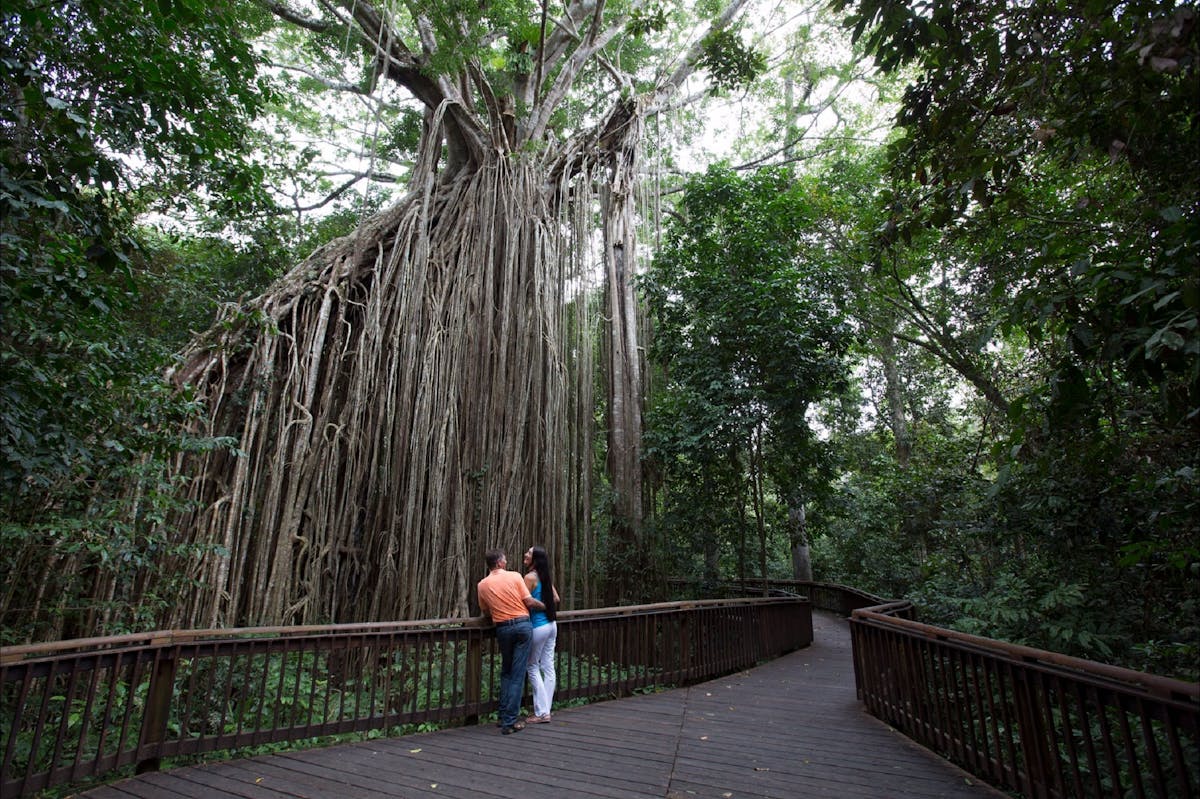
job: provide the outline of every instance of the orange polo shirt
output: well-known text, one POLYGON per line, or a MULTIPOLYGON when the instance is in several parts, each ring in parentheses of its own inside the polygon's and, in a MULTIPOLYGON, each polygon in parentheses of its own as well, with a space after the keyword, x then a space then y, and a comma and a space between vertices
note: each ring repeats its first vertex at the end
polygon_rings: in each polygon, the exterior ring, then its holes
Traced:
POLYGON ((477 584, 477 592, 481 610, 491 616, 493 623, 497 623, 515 618, 525 617, 530 614, 522 599, 531 595, 523 579, 517 572, 508 570, 499 570, 491 573, 477 584))

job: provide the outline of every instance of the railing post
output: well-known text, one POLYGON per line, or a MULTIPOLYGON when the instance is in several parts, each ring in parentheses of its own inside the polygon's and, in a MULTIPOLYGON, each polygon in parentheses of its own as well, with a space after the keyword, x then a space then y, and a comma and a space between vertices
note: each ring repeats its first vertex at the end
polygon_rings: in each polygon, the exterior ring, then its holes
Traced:
POLYGON ((691 645, 691 620, 692 614, 690 610, 685 610, 680 619, 679 641, 680 663, 682 682, 688 685, 691 681, 692 668, 691 645))
POLYGON ((1051 758, 1055 757, 1046 727, 1042 722, 1038 703, 1047 701, 1034 683, 1035 674, 1020 666, 1011 669, 1016 716, 1019 726, 1019 735, 1027 781, 1025 795, 1032 797, 1051 796, 1056 783, 1054 769, 1051 764, 1051 758))
POLYGON ((178 661, 178 647, 162 647, 155 651, 154 660, 141 730, 136 767, 137 774, 159 770, 161 746, 165 739, 178 661), (149 757, 144 756, 149 752, 154 753, 149 757))
POLYGON ((851 643, 851 656, 855 682, 856 696, 859 701, 864 701, 864 679, 866 666, 868 661, 864 649, 866 645, 864 625, 860 620, 851 614, 848 621, 851 643))
POLYGON ((467 643, 465 701, 468 712, 465 719, 466 724, 470 725, 477 724, 479 719, 479 709, 481 701, 482 671, 482 630, 474 630, 468 636, 467 643))

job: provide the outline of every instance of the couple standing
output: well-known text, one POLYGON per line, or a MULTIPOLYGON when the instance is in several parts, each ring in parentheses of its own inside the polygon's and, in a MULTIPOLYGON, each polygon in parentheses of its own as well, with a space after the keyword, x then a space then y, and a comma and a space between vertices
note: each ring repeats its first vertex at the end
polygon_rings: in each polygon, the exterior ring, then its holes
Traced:
POLYGON ((501 549, 493 549, 484 554, 489 574, 478 583, 477 591, 480 609, 492 618, 502 659, 499 715, 501 732, 506 735, 525 729, 525 723, 518 719, 526 672, 532 687, 534 713, 526 721, 530 723, 548 723, 551 719, 550 711, 556 681, 554 654, 557 633, 556 614, 559 598, 554 586, 548 557, 544 548, 535 545, 524 554, 525 577, 508 570, 505 552, 501 549))

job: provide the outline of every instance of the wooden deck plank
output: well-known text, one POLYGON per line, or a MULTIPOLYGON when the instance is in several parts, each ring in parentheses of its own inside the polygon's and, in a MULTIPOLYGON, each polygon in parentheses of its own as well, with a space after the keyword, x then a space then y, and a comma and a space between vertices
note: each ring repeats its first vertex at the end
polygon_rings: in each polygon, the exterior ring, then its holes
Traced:
MULTIPOLYGON (((141 797, 143 799, 189 799, 197 795, 187 785, 183 793, 161 784, 157 778, 164 775, 150 774, 145 774, 117 783, 113 787, 127 796, 141 797)), ((88 792, 85 796, 91 797, 93 792, 88 792)))
POLYGON ((184 796, 194 796, 196 791, 202 791, 211 796, 217 795, 231 797, 238 799, 276 799, 280 794, 272 788, 260 786, 252 777, 244 776, 240 770, 228 768, 223 763, 216 766, 206 766, 144 775, 143 781, 184 796))
MULTIPOLYGON (((232 772, 244 775, 259 784, 301 799, 319 799, 325 795, 325 784, 326 778, 323 773, 315 776, 283 766, 278 759, 260 758, 253 761, 231 761, 228 766, 232 772)), ((345 784, 340 786, 342 799, 374 799, 378 794, 374 791, 345 784)))
MULTIPOLYGON (((379 763, 365 763, 338 751, 335 758, 318 759, 286 757, 287 763, 280 767, 297 771, 297 779, 305 779, 310 785, 308 792, 315 797, 332 797, 369 795, 375 797, 403 797, 425 795, 462 798, 488 795, 457 780, 449 779, 430 779, 418 772, 404 769, 396 760, 390 766, 381 759, 379 763)), ((478 779, 480 774, 469 774, 468 778, 478 779)))
MULTIPOLYGON (((665 787, 671 768, 671 760, 655 760, 639 758, 635 752, 615 756, 610 749, 598 750, 573 740, 571 745, 557 743, 555 739, 540 735, 536 740, 530 739, 538 751, 552 752, 554 760, 568 763, 572 774, 577 777, 604 779, 617 774, 622 782, 653 786, 660 783, 665 787)), ((426 746, 426 752, 439 762, 453 762, 447 756, 449 749, 440 749, 435 741, 433 746, 426 746)))
POLYGON ((86 794, 91 799, 129 799, 133 795, 117 788, 111 785, 105 785, 94 788, 86 794))
POLYGON ((867 714, 855 697, 847 622, 830 614, 814 613, 814 644, 808 648, 749 670, 692 687, 556 711, 551 724, 530 725, 518 735, 502 736, 494 726, 477 726, 213 764, 136 777, 81 794, 88 799, 172 799, 228 796, 237 799, 341 799, 450 797, 454 799, 562 799, 789 799, 796 797, 840 799, 996 799, 1003 796, 867 714))
MULTIPOLYGON (((475 787, 475 796, 491 795, 508 798, 512 797, 512 779, 524 779, 539 751, 554 763, 545 767, 537 776, 538 790, 524 792, 525 796, 584 796, 605 799, 640 796, 661 796, 661 790, 647 792, 648 777, 640 781, 621 771, 596 769, 594 765, 580 760, 560 760, 553 747, 541 747, 530 737, 520 744, 511 740, 522 736, 510 736, 507 740, 509 746, 452 756, 442 752, 436 760, 423 758, 425 752, 419 753, 408 761, 407 771, 418 770, 434 777, 447 774, 458 775, 467 770, 482 772, 482 783, 475 787)), ((665 773, 669 766, 660 769, 665 773)))
MULTIPOLYGON (((442 785, 452 783, 468 789, 470 796, 494 795, 498 797, 511 797, 511 780, 519 777, 528 767, 534 750, 527 739, 524 745, 516 744, 510 739, 504 739, 508 745, 474 753, 455 756, 443 755, 437 760, 424 757, 424 751, 411 756, 404 762, 404 773, 422 774, 429 785, 435 781, 442 785)), ((594 775, 584 775, 592 779, 579 779, 578 765, 571 764, 570 771, 551 767, 539 778, 543 788, 552 791, 546 795, 562 795, 564 791, 575 794, 617 799, 637 793, 642 786, 622 778, 596 779, 594 775)), ((400 756, 384 757, 386 767, 388 761, 397 762, 400 756)), ((378 753, 389 756, 388 747, 382 747, 378 753)))

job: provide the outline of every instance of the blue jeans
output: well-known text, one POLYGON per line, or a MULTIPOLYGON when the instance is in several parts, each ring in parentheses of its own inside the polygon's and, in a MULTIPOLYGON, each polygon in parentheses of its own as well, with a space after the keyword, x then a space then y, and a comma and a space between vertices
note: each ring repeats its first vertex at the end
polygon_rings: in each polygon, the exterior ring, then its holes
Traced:
POLYGON ((532 638, 532 627, 528 618, 502 623, 496 626, 496 637, 502 660, 499 709, 501 727, 509 727, 515 724, 518 720, 532 638))

